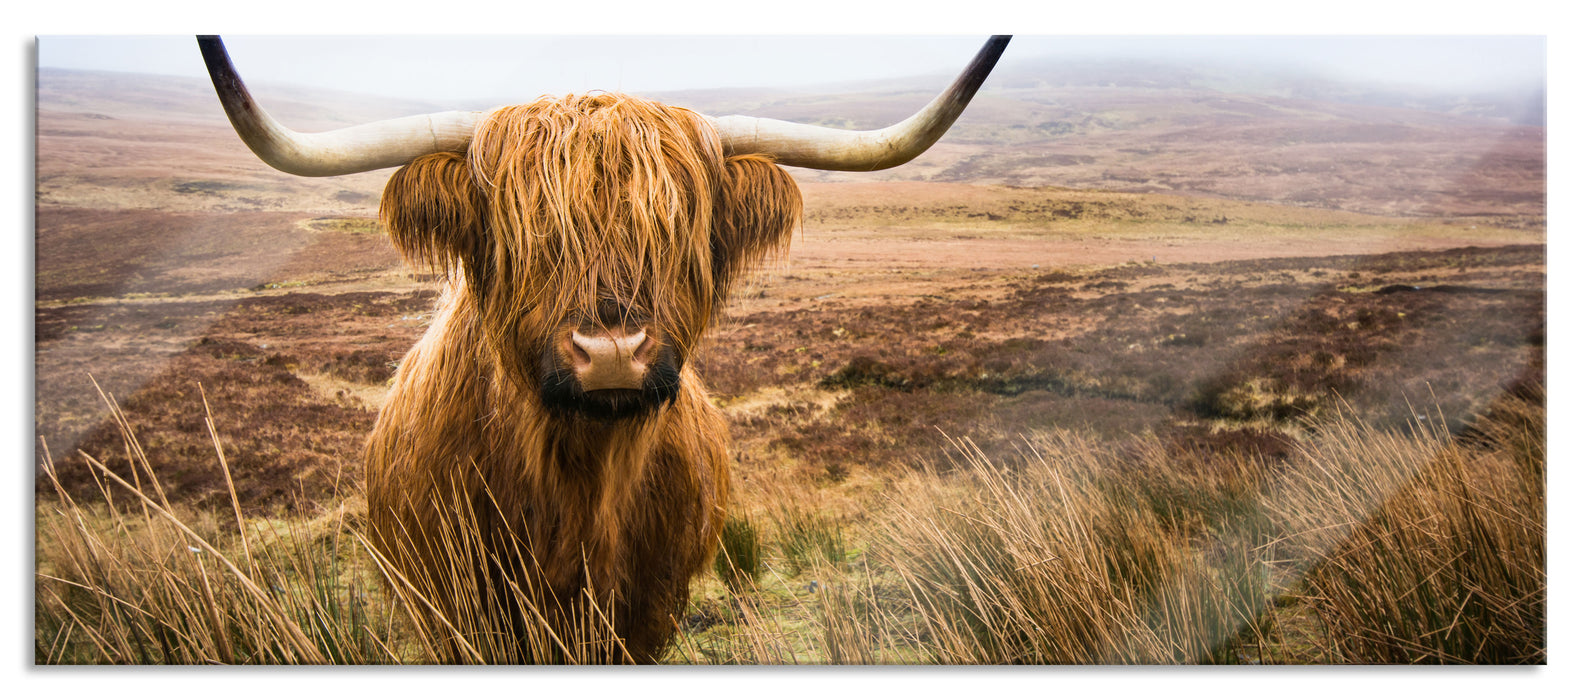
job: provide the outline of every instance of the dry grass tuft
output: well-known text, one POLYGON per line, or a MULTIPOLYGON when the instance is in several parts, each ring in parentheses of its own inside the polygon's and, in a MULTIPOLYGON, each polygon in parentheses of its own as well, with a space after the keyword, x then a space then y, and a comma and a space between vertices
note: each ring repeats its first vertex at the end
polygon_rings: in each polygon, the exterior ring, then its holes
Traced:
MULTIPOLYGON (((457 555, 446 600, 427 600, 406 580, 360 534, 363 504, 356 494, 312 518, 282 522, 245 518, 233 488, 230 513, 203 511, 169 503, 154 470, 118 407, 105 397, 121 431, 133 479, 124 479, 92 456, 83 455, 100 480, 99 502, 81 503, 56 479, 53 459, 45 446, 42 466, 54 489, 54 502, 37 508, 35 662, 42 664, 168 664, 603 663, 629 660, 601 614, 609 601, 581 600, 585 614, 538 609, 534 592, 498 586, 499 561, 487 557, 475 515, 465 507, 441 537, 457 555), (551 624, 567 617, 590 621, 578 627, 551 624)), ((231 482, 225 453, 210 421, 218 467, 231 482)))
POLYGON ((1447 435, 1440 424, 1428 424, 1410 435, 1383 436, 1347 423, 1332 427, 1327 438, 1333 448, 1310 453, 1311 468, 1302 470, 1287 495, 1277 502, 1284 518, 1300 524, 1282 546, 1317 565, 1306 576, 1305 595, 1339 647, 1342 661, 1360 663, 1429 663, 1540 664, 1546 662, 1546 466, 1542 390, 1534 403, 1507 395, 1476 425, 1476 439, 1447 435), (1341 514, 1342 529, 1320 527, 1318 513, 1341 514))

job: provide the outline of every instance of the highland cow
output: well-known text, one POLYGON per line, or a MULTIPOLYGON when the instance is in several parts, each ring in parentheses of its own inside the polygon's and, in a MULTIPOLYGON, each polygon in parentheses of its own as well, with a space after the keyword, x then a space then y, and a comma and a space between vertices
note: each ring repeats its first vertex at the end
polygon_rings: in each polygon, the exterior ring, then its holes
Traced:
POLYGON ((750 117, 712 117, 615 93, 548 98, 483 114, 455 112, 393 120, 321 134, 297 134, 277 124, 250 99, 217 38, 199 37, 221 102, 245 142, 272 167, 303 175, 332 175, 400 165, 384 190, 379 216, 406 260, 444 274, 443 290, 431 328, 403 360, 367 446, 365 464, 370 540, 410 592, 443 617, 463 614, 456 600, 487 595, 515 628, 543 624, 562 645, 586 631, 592 615, 618 639, 621 651, 601 660, 656 661, 673 636, 694 575, 711 561, 725 517, 729 482, 728 430, 688 362, 742 274, 787 245, 802 212, 799 189, 782 165, 868 171, 902 164, 927 149, 956 120, 1009 40, 994 37, 948 90, 915 116, 885 130, 850 132, 750 117))

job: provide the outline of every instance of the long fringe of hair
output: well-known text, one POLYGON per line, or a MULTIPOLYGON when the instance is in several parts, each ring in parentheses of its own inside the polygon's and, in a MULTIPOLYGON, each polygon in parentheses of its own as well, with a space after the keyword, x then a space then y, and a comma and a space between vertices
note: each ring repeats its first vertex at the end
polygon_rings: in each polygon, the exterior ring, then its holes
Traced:
POLYGON ((600 294, 622 306, 652 310, 654 324, 686 356, 714 311, 710 234, 713 224, 712 199, 724 176, 718 138, 702 117, 690 111, 614 94, 595 94, 500 108, 479 125, 472 146, 472 175, 488 202, 486 219, 494 247, 495 283, 486 288, 486 327, 507 333, 519 317, 539 331, 576 314, 597 320, 600 294))

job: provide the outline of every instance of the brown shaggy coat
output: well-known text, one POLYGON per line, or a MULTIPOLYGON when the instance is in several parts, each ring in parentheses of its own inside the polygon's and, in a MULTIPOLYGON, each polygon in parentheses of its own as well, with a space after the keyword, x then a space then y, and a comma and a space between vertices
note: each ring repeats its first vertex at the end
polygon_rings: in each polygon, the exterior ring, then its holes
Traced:
MULTIPOLYGON (((692 112, 619 95, 596 93, 499 109, 481 124, 467 154, 426 155, 396 172, 385 189, 380 215, 406 259, 448 274, 432 327, 403 360, 366 450, 367 497, 372 540, 414 588, 447 614, 462 615, 457 597, 476 596, 479 581, 527 592, 557 635, 587 624, 578 602, 595 599, 635 660, 654 661, 672 638, 693 575, 711 561, 726 510, 729 467, 727 427, 686 360, 721 309, 734 280, 773 251, 783 251, 801 213, 801 196, 788 174, 763 156, 724 156, 709 122, 692 112), (577 314, 593 314, 601 302, 613 299, 650 317, 682 363, 677 399, 634 418, 605 422, 547 411, 538 394, 541 359, 577 314), (453 533, 470 509, 483 558, 453 533), (456 571, 489 560, 488 572, 456 571)), ((534 620, 533 612, 500 611, 534 620)))

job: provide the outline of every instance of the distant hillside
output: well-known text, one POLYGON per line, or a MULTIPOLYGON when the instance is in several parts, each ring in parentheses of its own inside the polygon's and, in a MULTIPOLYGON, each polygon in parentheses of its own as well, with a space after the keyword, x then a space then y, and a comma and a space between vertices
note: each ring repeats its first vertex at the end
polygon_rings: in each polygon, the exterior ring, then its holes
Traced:
MULTIPOLYGON (((1543 215, 1546 171, 1543 93, 1457 94, 1342 83, 1305 76, 1225 66, 1181 66, 1142 61, 1016 63, 1002 67, 940 145, 909 165, 877 174, 801 173, 808 180, 843 181, 862 179, 961 181, 1219 196, 1375 213, 1427 215, 1543 215)), ((845 128, 874 128, 905 117, 948 81, 947 75, 877 83, 856 83, 799 91, 696 91, 658 96, 712 114, 742 113, 845 128)))
MULTIPOLYGON (((1358 83, 1342 82, 1292 70, 1223 63, 1166 63, 1154 60, 1069 60, 1048 58, 1000 65, 989 82, 985 92, 1006 91, 1021 95, 1062 89, 1093 88, 1161 90, 1193 90, 1407 109, 1486 118, 1519 125, 1544 126, 1545 91, 1533 86, 1513 86, 1505 90, 1465 92, 1406 87, 1381 83, 1358 83)), ((728 90, 663 93, 658 96, 685 99, 717 109, 736 109, 800 94, 895 93, 931 92, 946 84, 951 77, 944 74, 878 82, 864 81, 807 87, 801 90, 763 91, 728 90)))
POLYGON ((1520 125, 1544 126, 1544 91, 1538 86, 1513 86, 1505 90, 1461 92, 1375 83, 1342 82, 1288 68, 1266 68, 1238 63, 1167 64, 1154 61, 1047 61, 1013 65, 1002 79, 1007 86, 1018 89, 1068 87, 1108 87, 1198 89, 1248 95, 1408 109, 1487 118, 1520 125))
MULTIPOLYGON (((806 181, 947 181, 1205 195, 1376 213, 1424 215, 1544 215, 1546 171, 1542 95, 1449 95, 1393 90, 1244 70, 1113 61, 1003 65, 954 129, 933 149, 906 167, 866 174, 796 171, 806 181)), ((147 189, 145 180, 164 169, 168 178, 263 188, 270 198, 314 196, 318 208, 367 207, 383 175, 339 177, 334 189, 269 172, 235 140, 205 80, 43 69, 38 78, 40 201, 80 205, 88 186, 101 188, 115 182, 147 189)), ((872 128, 903 118, 931 98, 949 76, 926 77, 797 89, 741 89, 660 93, 646 96, 713 114, 746 114, 845 128, 872 128)), ((264 84, 251 87, 264 106, 294 129, 313 130, 425 111, 486 108, 481 104, 431 104, 264 84)))

